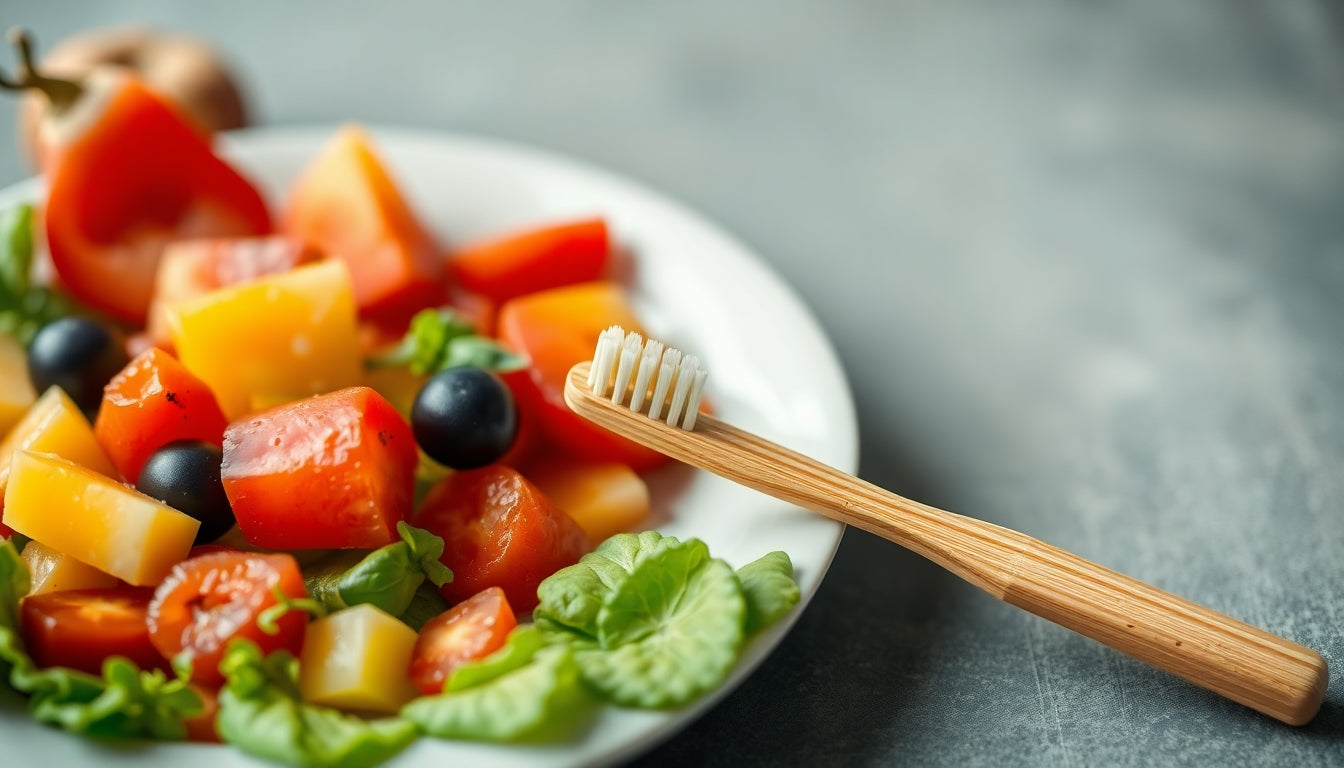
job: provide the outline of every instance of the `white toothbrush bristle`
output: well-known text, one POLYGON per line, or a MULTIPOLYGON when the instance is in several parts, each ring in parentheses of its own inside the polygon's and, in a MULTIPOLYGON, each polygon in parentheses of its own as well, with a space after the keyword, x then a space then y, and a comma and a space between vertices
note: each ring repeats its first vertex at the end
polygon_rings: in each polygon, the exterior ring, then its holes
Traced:
POLYGON ((656 370, 664 350, 664 345, 660 342, 651 339, 646 342, 640 359, 630 404, 631 410, 638 412, 642 410, 653 375, 656 370))
POLYGON ((648 413, 651 418, 658 420, 670 389, 682 356, 681 351, 671 348, 665 349, 654 386, 654 391, 648 413))
POLYGON ((670 408, 665 420, 669 425, 676 426, 682 419, 682 415, 695 372, 699 366, 698 358, 693 355, 686 355, 682 359, 678 368, 670 408))
POLYGON ((638 361, 643 343, 643 339, 638 333, 630 332, 625 337, 619 353, 619 363, 616 370, 613 392, 611 398, 613 402, 619 405, 624 398, 632 374, 638 361))
POLYGON ((684 354, 655 340, 646 340, 636 332, 627 333, 619 326, 610 326, 599 335, 587 381, 594 395, 620 405, 630 390, 628 406, 632 411, 641 412, 647 400, 648 416, 655 420, 664 420, 668 425, 688 430, 694 428, 704 385, 709 372, 700 367, 699 357, 684 354))
POLYGON ((607 386, 610 382, 615 369, 624 332, 619 326, 611 326, 599 335, 592 366, 589 374, 588 383, 596 395, 601 397, 606 395, 607 386))
POLYGON ((703 386, 708 375, 707 371, 703 369, 696 369, 687 400, 685 414, 681 425, 683 429, 690 430, 694 428, 699 408, 703 386))

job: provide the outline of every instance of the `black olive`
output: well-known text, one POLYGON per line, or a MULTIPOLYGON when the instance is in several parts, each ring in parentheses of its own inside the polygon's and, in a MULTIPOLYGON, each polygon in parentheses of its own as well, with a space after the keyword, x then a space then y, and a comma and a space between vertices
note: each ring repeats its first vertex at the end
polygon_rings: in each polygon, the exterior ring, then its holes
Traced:
POLYGON ((102 324, 91 319, 71 316, 56 320, 39 329, 28 348, 28 368, 31 381, 36 391, 40 393, 52 386, 60 386, 92 421, 101 405, 104 387, 129 361, 118 335, 102 324))
POLYGON ((518 430, 518 416, 512 393, 499 377, 480 368, 462 367, 440 372, 428 380, 417 395, 411 411, 411 424, 417 443, 428 456, 447 467, 462 470, 475 468, 495 462, 506 453, 515 441, 518 430))
POLYGON ((222 451, 218 446, 197 440, 180 440, 166 445, 154 453, 142 467, 136 486, 140 492, 159 500, 201 522, 196 539, 197 544, 214 541, 234 526, 235 518, 221 482, 222 451))

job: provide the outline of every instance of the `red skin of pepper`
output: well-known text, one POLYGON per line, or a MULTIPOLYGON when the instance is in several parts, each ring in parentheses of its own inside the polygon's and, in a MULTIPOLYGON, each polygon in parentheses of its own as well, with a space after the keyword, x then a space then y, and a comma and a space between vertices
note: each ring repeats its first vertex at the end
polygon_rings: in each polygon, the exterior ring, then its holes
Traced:
POLYGON ((77 299, 120 320, 140 326, 144 323, 152 295, 159 257, 169 240, 190 237, 262 235, 271 231, 271 218, 264 201, 250 182, 213 153, 210 144, 195 126, 140 81, 123 73, 100 72, 87 89, 90 102, 70 108, 66 122, 50 128, 60 137, 47 154, 49 192, 44 211, 47 242, 59 280, 77 299))

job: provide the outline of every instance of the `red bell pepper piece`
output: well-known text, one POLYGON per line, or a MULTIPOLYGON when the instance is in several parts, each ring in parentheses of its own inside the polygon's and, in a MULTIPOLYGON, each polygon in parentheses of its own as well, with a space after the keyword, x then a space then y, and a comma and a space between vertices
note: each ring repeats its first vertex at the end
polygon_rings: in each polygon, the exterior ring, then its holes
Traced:
POLYGON ((103 68, 78 83, 44 77, 33 71, 31 45, 21 35, 17 39, 23 61, 22 77, 16 81, 0 78, 0 86, 10 89, 40 89, 52 99, 51 121, 41 129, 44 149, 42 161, 50 187, 44 217, 49 252, 60 280, 76 298, 121 320, 140 325, 146 319, 161 251, 168 241, 186 237, 259 235, 270 231, 270 216, 258 191, 213 152, 207 138, 171 105, 123 69, 103 68))
POLYGON ((612 263, 612 251, 606 223, 598 217, 522 231, 469 247, 455 254, 447 263, 454 282, 461 287, 501 303, 518 296, 567 285, 593 281, 607 277, 612 263))

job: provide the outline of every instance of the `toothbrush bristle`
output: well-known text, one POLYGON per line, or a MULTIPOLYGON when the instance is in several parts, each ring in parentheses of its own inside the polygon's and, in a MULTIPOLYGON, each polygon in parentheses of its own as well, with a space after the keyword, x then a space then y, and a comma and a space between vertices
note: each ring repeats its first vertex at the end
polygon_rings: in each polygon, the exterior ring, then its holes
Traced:
POLYGON ((655 340, 646 341, 636 332, 627 333, 618 326, 613 326, 600 333, 588 379, 588 385, 598 397, 608 397, 619 406, 630 392, 628 408, 639 413, 648 401, 648 415, 655 420, 663 419, 663 406, 669 406, 665 418, 667 424, 689 430, 694 427, 704 384, 708 375, 695 355, 686 355, 655 340))

